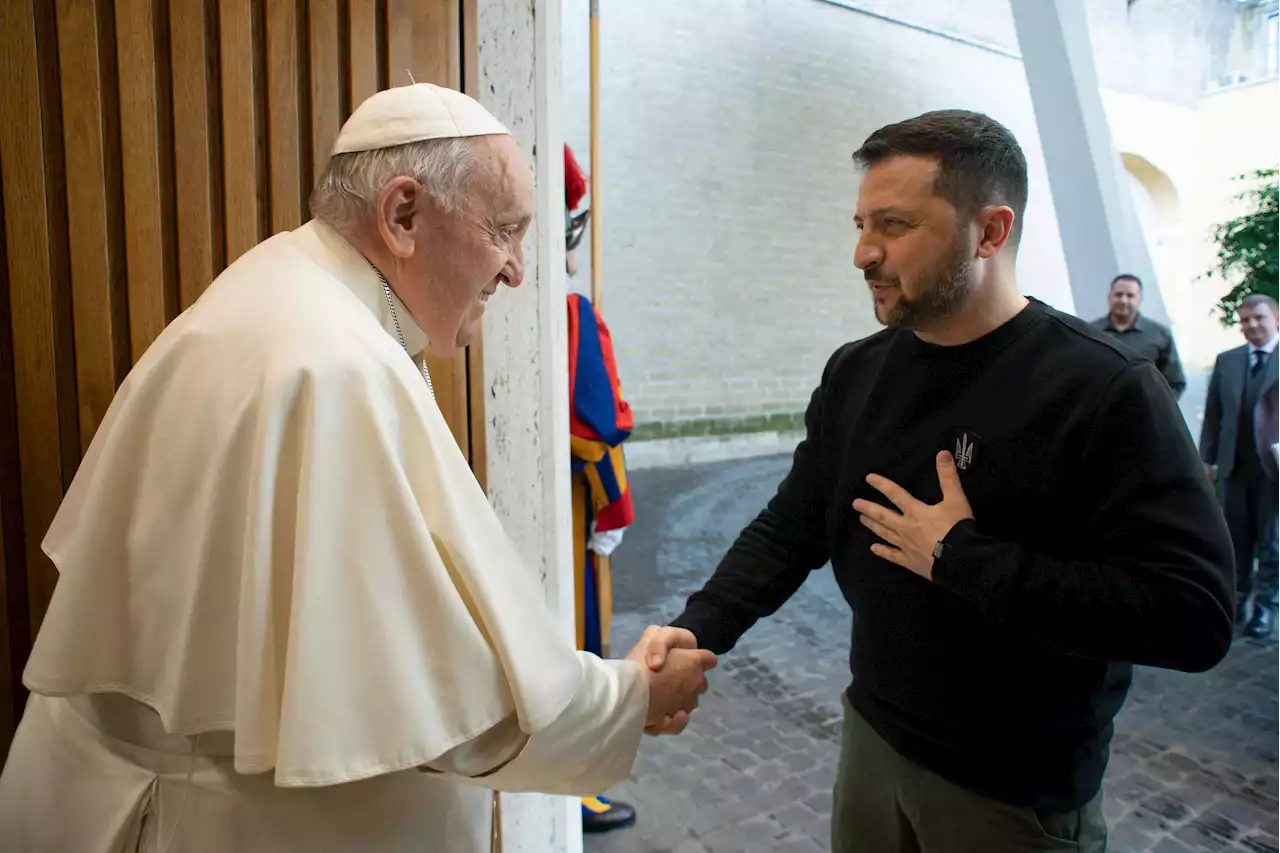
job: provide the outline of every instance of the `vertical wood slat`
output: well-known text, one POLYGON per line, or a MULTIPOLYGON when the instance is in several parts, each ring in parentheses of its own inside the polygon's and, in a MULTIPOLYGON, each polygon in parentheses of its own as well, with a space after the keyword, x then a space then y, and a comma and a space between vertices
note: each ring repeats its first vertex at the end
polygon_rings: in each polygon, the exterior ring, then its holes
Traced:
POLYGON ((468 433, 468 397, 466 353, 462 353, 450 358, 441 358, 428 352, 426 360, 431 375, 438 404, 459 446, 470 462, 470 445, 468 433))
MULTIPOLYGON (((61 481, 63 490, 69 487, 80 460, 80 443, 74 350, 70 256, 68 245, 66 183, 61 104, 61 85, 57 52, 56 17, 53 4, 43 0, 34 3, 41 118, 43 125, 43 160, 49 264, 48 288, 53 315, 52 320, 61 481)), ((56 571, 37 549, 36 565, 28 567, 32 574, 30 589, 34 598, 38 618, 33 619, 33 629, 37 628, 56 580, 56 571)))
POLYGON ((377 5, 374 0, 349 0, 349 14, 350 64, 349 73, 351 98, 350 109, 354 110, 357 106, 378 90, 379 64, 377 30, 377 5))
POLYGON ((119 64, 121 163, 123 178, 128 312, 130 325, 132 358, 136 362, 178 311, 170 296, 170 284, 175 268, 172 229, 166 226, 163 203, 165 171, 172 149, 167 143, 168 127, 162 128, 160 77, 168 71, 157 62, 157 28, 163 24, 154 18, 152 0, 116 0, 117 59, 119 64))
POLYGON ((416 0, 385 0, 387 81, 381 88, 392 88, 409 84, 409 79, 405 71, 411 72, 417 82, 436 82, 420 74, 418 68, 414 67, 414 42, 417 35, 417 16, 415 12, 416 0))
POLYGON ((271 232, 275 233, 296 228, 302 223, 301 196, 301 160, 299 148, 300 128, 298 81, 297 30, 297 12, 295 0, 267 0, 266 25, 268 64, 268 93, 271 232))
POLYGON ((177 204, 179 285, 181 305, 184 309, 194 303, 213 278, 221 251, 215 225, 212 150, 209 121, 210 113, 205 7, 203 0, 170 0, 171 55, 173 79, 173 105, 177 204))
MULTIPOLYGON (((113 0, 96 0, 98 15, 99 53, 99 76, 102 82, 102 169, 106 185, 104 194, 108 248, 112 262, 109 282, 109 306, 111 313, 111 341, 114 358, 113 392, 122 383, 132 367, 131 333, 129 320, 124 217, 123 173, 121 167, 122 150, 119 105, 119 85, 113 0)), ((99 422, 111 403, 109 398, 98 418, 99 422)))
MULTIPOLYGON (((406 85, 409 81, 407 69, 415 81, 459 88, 461 74, 460 53, 459 3, 433 0, 388 0, 388 63, 392 85, 406 85)), ((427 363, 432 376, 438 401, 453 434, 465 454, 470 458, 467 371, 467 359, 465 353, 444 360, 428 352, 427 363)))
POLYGON ((459 3, 434 0, 387 0, 389 26, 388 45, 390 83, 392 87, 406 85, 409 81, 406 68, 417 82, 426 82, 457 89, 461 87, 459 3))
POLYGON ((483 343, 483 331, 480 330, 464 355, 465 400, 466 406, 463 413, 467 429, 467 443, 464 449, 471 468, 482 490, 487 491, 487 461, 486 442, 483 343))
POLYGON ((332 150, 342 119, 340 115, 341 89, 341 52, 339 44, 339 0, 309 0, 308 18, 309 44, 312 159, 315 178, 321 174, 332 150))
POLYGON ((116 320, 124 318, 124 266, 120 200, 117 114, 114 109, 116 92, 113 33, 103 31, 111 25, 104 1, 57 0, 58 55, 61 65, 63 122, 68 204, 68 219, 81 451, 86 451, 130 362, 126 332, 116 320), (117 342, 125 349, 119 353, 117 342))
POLYGON ((22 532, 30 627, 34 636, 53 591, 57 573, 38 546, 60 503, 71 449, 79 447, 73 407, 61 399, 74 385, 70 352, 61 327, 66 311, 59 304, 68 286, 69 269, 58 262, 65 244, 65 213, 61 200, 60 126, 50 113, 57 109, 56 61, 50 8, 37 9, 31 0, 0 3, 0 92, 0 179, 4 183, 5 229, 13 358, 15 416, 23 525, 22 532))
POLYGON ((258 234, 264 239, 275 233, 272 224, 272 167, 270 149, 271 120, 270 115, 270 57, 268 45, 266 0, 251 0, 253 24, 253 41, 252 52, 255 114, 257 120, 255 129, 256 155, 258 164, 257 183, 257 196, 259 200, 259 215, 258 234))
MULTIPOLYGON (((19 481, 17 458, 16 411, 9 299, 10 286, 6 240, 3 180, 0 180, 0 763, 7 759, 8 745, 13 735, 20 712, 15 693, 19 680, 13 676, 18 658, 13 646, 12 614, 25 611, 25 596, 18 597, 11 589, 15 581, 25 581, 24 554, 20 553, 14 508, 20 504, 19 481)), ((10 118, 0 110, 0 121, 10 118)), ((8 23, 0 15, 0 27, 8 23)))
POLYGON ((298 198, 299 222, 304 224, 309 218, 309 196, 314 176, 314 163, 312 145, 310 56, 310 15, 309 0, 296 0, 296 27, 295 32, 297 60, 295 86, 298 97, 298 139, 296 143, 299 157, 299 187, 298 198))
MULTIPOLYGON (((467 411, 469 458, 471 467, 482 489, 487 492, 487 464, 484 377, 484 339, 482 323, 475 339, 466 352, 467 411)), ((459 58, 461 90, 473 97, 479 97, 478 66, 478 41, 477 37, 478 15, 477 0, 460 0, 460 12, 459 23, 461 50, 459 58)))
MULTIPOLYGON (((21 669, 30 651, 31 639, 27 601, 25 555, 23 547, 22 520, 11 316, 9 303, 10 283, 6 241, 0 238, 0 764, 7 758, 8 745, 20 716, 26 694, 20 682, 21 669)), ((0 235, 5 234, 4 187, 0 180, 0 235)), ((8 118, 0 109, 0 120, 8 118)))
POLYGON ((13 695, 20 679, 14 677, 14 666, 16 658, 11 650, 10 611, 9 583, 12 577, 8 564, 5 536, 6 507, 0 502, 0 764, 6 760, 10 741, 14 733, 19 711, 13 695))
POLYGON ((263 166, 258 148, 259 141, 258 124, 265 117, 258 115, 254 74, 255 38, 252 0, 220 0, 219 38, 221 55, 222 91, 223 173, 226 225, 226 257, 228 265, 267 236, 260 231, 265 200, 260 197, 259 173, 263 166))
MULTIPOLYGON (((467 349, 466 362, 467 394, 467 440, 472 471, 484 492, 489 492, 488 454, 485 450, 484 388, 484 322, 467 349)), ((479 15, 475 0, 462 0, 458 22, 462 52, 458 58, 463 91, 472 97, 480 97, 480 80, 476 60, 479 49, 476 34, 479 15)))
POLYGON ((477 0, 460 0, 459 20, 458 25, 460 32, 460 53, 458 58, 461 91, 474 98, 479 98, 478 49, 478 15, 477 0))
POLYGON ((418 0, 415 4, 415 59, 419 68, 423 69, 429 82, 455 89, 462 89, 461 67, 460 3, 453 0, 442 2, 435 0, 418 0))

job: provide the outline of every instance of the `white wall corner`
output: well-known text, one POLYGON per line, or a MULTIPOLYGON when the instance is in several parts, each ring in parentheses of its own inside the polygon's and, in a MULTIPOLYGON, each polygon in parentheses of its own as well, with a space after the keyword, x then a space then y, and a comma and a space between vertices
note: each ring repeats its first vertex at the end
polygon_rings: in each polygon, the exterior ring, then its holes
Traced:
POLYGON ((1140 275, 1145 283, 1144 313, 1164 322, 1168 319, 1150 256, 1124 176, 1124 168, 1112 137, 1099 86, 1084 6, 1077 0, 1012 0, 1012 11, 1052 191, 1076 312, 1087 320, 1104 315, 1107 309, 1107 285, 1115 274, 1124 270, 1140 275))
MULTIPOLYGON (((566 289, 563 232, 563 137, 560 123, 561 73, 561 0, 477 0, 478 87, 481 101, 511 130, 534 171, 536 188, 535 225, 525 243, 526 276, 523 287, 505 291, 489 303, 484 330, 484 384, 488 489, 491 503, 530 571, 537 571, 566 640, 575 637, 570 475, 566 289)), ((569 797, 502 795, 503 853, 582 853, 580 802, 569 797)))

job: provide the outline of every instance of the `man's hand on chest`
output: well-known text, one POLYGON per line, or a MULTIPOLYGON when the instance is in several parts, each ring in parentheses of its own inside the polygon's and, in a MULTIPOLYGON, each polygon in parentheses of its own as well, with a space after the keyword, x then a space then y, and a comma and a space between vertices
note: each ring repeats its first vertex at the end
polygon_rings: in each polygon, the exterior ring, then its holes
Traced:
POLYGON ((908 569, 927 579, 931 579, 936 555, 942 541, 957 523, 974 517, 960 480, 955 458, 950 452, 942 451, 936 457, 937 474, 942 496, 940 503, 928 504, 920 501, 899 485, 877 474, 869 474, 866 481, 885 496, 897 510, 863 499, 854 500, 853 506, 862 524, 883 541, 875 543, 870 548, 875 555, 908 569))

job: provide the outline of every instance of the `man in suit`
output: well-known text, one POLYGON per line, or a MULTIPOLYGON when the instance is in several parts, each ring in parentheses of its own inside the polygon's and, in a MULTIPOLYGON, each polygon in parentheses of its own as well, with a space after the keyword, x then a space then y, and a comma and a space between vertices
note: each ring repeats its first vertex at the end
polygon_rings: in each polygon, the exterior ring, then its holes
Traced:
POLYGON ((1117 276, 1111 283, 1108 297, 1109 309, 1107 315, 1093 321, 1092 325, 1151 361, 1165 378, 1176 398, 1180 398, 1186 386, 1186 381, 1171 329, 1140 314, 1144 286, 1136 275, 1126 273, 1117 276))
POLYGON ((1250 638, 1270 639, 1274 633, 1277 613, 1277 456, 1278 430, 1277 303, 1271 297, 1256 293, 1244 299, 1237 315, 1247 345, 1219 354, 1208 388, 1200 447, 1207 474, 1218 486, 1235 549, 1237 586, 1236 620, 1250 638))

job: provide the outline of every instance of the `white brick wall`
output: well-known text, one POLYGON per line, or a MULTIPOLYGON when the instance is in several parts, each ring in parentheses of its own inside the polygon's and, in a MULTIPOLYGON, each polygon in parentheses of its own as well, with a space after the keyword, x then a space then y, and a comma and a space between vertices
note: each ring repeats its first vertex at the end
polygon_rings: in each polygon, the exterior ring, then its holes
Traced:
POLYGON ((1212 71, 1227 56, 1229 42, 1240 4, 1235 0, 1135 0, 1130 7, 1125 0, 1086 0, 1091 38, 1101 87, 1194 107, 1212 71))
MULTIPOLYGON (((934 108, 960 107, 984 111, 1009 126, 1024 146, 1031 169, 1031 200, 1019 271, 1024 290, 1070 311, 1070 292, 1026 80, 1019 60, 814 0, 602 0, 602 185, 604 236, 604 315, 612 330, 624 389, 642 424, 801 412, 827 358, 838 345, 876 330, 861 276, 851 264, 856 234, 850 222, 858 184, 850 154, 875 128, 934 108)), ((1108 32, 1095 43, 1104 85, 1199 91, 1197 64, 1185 55, 1209 9, 1223 0, 1136 0, 1132 20, 1159 15, 1167 33, 1149 23, 1136 39, 1122 0, 1089 0, 1091 19, 1108 32), (1150 74, 1133 75, 1133 65, 1151 61, 1150 74)), ((1017 46, 1008 0, 863 0, 859 6, 1015 51, 1017 46)), ((588 166, 588 0, 564 0, 564 123, 566 139, 588 166)), ((590 249, 584 239, 574 288, 589 292, 590 249)))

